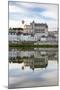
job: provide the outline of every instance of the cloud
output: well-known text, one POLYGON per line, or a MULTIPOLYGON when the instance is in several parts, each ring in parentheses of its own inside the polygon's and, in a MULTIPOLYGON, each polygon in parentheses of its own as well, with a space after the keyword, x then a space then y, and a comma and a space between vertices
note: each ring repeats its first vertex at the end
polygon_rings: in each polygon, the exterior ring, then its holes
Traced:
POLYGON ((30 3, 14 2, 11 2, 10 0, 9 5, 9 24, 10 22, 9 26, 14 25, 14 26, 18 26, 19 25, 18 22, 22 23, 20 22, 23 20, 27 21, 25 22, 27 23, 32 22, 34 19, 36 23, 37 22, 41 22, 48 23, 49 27, 57 27, 58 21, 58 5, 50 4, 44 4, 30 3))

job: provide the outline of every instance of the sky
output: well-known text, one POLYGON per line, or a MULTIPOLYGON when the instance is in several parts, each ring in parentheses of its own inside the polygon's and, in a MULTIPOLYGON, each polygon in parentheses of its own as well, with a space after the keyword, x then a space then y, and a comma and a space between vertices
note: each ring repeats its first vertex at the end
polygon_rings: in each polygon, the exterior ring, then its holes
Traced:
POLYGON ((54 4, 49 4, 35 3, 29 3, 23 2, 13 1, 9 1, 9 12, 8 10, 9 14, 9 27, 23 27, 22 22, 23 19, 25 23, 23 24, 30 24, 33 20, 37 23, 47 23, 49 30, 56 30, 58 26, 58 5, 54 4))

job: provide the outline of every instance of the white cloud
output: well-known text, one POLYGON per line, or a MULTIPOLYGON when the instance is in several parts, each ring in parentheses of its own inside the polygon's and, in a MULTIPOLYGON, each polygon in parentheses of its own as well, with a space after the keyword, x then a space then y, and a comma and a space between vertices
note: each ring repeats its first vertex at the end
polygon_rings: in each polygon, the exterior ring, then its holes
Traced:
POLYGON ((49 17, 53 19, 57 20, 57 16, 58 18, 57 13, 50 11, 46 11, 44 12, 43 12, 40 14, 46 16, 44 17, 49 17))
POLYGON ((22 22, 11 20, 9 20, 9 27, 18 27, 22 26, 21 23, 22 22))
POLYGON ((14 13, 19 13, 17 12, 23 13, 27 11, 25 9, 14 6, 9 6, 9 13, 13 12, 14 13))
MULTIPOLYGON (((18 3, 17 1, 16 5, 9 5, 9 13, 12 13, 10 12, 15 13, 22 13, 20 14, 19 15, 19 19, 18 20, 14 20, 12 19, 11 21, 9 17, 9 27, 17 27, 21 26, 22 28, 21 21, 22 20, 24 19, 25 21, 26 24, 27 22, 27 24, 33 21, 34 19, 36 23, 37 22, 40 22, 47 23, 50 29, 51 26, 51 28, 55 28, 56 27, 57 29, 58 21, 58 6, 53 4, 43 4, 29 3, 18 3), (34 8, 35 7, 36 8, 37 7, 45 9, 45 11, 41 12, 37 12, 41 14, 40 15, 45 17, 47 18, 51 18, 53 19, 49 20, 43 18, 37 15, 39 14, 32 12, 30 12, 28 8, 34 8), (21 14, 22 14, 22 15, 21 16, 21 14), (54 19, 56 20, 53 20, 54 19)), ((18 17, 18 16, 17 15, 17 17, 18 17)))
POLYGON ((50 17, 56 20, 58 19, 58 6, 54 5, 56 6, 53 5, 53 6, 50 7, 50 5, 47 9, 47 11, 42 12, 41 15, 46 15, 44 16, 50 17))

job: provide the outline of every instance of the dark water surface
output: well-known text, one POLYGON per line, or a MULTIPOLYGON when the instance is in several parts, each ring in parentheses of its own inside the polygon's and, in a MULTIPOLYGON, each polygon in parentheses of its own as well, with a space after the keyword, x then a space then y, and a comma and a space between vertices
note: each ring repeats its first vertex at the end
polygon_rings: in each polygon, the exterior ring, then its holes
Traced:
POLYGON ((26 87, 42 86, 49 86, 58 85, 58 49, 56 48, 34 48, 34 50, 26 50, 24 51, 23 49, 23 51, 19 49, 13 48, 14 49, 10 49, 9 52, 9 88, 13 88, 26 87))

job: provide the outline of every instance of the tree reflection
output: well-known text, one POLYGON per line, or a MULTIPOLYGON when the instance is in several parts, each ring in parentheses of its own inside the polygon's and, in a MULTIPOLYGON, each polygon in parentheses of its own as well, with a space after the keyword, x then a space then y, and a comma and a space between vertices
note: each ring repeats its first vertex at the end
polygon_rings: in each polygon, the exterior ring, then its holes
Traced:
POLYGON ((45 70, 48 65, 48 60, 58 60, 58 55, 57 51, 53 50, 55 51, 51 50, 53 51, 49 50, 44 51, 46 50, 41 51, 43 50, 28 51, 17 51, 17 50, 15 51, 20 53, 16 53, 16 56, 14 52, 10 52, 14 54, 12 55, 14 56, 10 55, 9 60, 10 63, 21 63, 19 64, 24 63, 24 64, 21 68, 23 71, 24 69, 24 67, 31 67, 29 68, 33 70, 33 71, 37 68, 45 68, 45 70))

